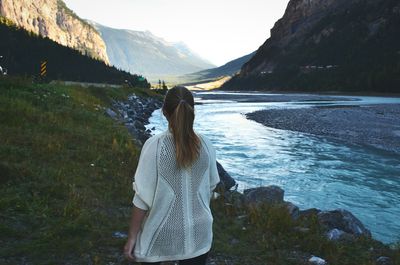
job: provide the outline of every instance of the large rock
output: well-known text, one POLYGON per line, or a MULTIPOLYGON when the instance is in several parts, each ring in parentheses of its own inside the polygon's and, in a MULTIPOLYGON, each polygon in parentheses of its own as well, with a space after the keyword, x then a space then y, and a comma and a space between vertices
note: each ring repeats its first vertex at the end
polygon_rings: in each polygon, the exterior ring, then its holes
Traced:
POLYGON ((237 184, 236 183, 236 182, 223 167, 217 160, 217 168, 220 179, 219 189, 221 189, 221 187, 224 191, 228 191, 237 184))
POLYGON ((335 228, 343 231, 347 233, 352 234, 357 236, 362 235, 366 236, 371 237, 370 231, 362 224, 360 220, 355 217, 352 213, 346 210, 342 209, 336 209, 338 210, 327 211, 323 211, 317 214, 318 220, 321 225, 325 226, 328 230, 335 229, 335 228))
POLYGON ((253 188, 244 190, 244 200, 246 204, 258 205, 263 203, 270 204, 277 204, 284 203, 283 196, 284 198, 284 190, 277 186, 273 185, 270 186, 253 188))

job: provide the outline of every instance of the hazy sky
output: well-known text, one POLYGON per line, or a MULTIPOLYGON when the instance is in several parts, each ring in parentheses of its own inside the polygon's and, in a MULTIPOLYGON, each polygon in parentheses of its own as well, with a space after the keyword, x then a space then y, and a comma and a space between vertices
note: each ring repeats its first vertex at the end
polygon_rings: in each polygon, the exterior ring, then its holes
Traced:
POLYGON ((240 57, 257 49, 270 35, 270 30, 278 19, 282 17, 289 0, 111 0, 64 0, 68 7, 83 18, 92 20, 109 27, 137 30, 148 30, 157 36, 161 37, 168 41, 183 41, 194 51, 204 58, 217 65, 221 65, 233 59, 240 57))

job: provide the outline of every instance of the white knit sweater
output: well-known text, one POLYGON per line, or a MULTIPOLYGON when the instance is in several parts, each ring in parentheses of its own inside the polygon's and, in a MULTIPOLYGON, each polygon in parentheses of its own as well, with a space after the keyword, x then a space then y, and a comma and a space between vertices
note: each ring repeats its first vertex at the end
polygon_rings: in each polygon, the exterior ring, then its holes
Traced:
POLYGON ((210 141, 203 135, 196 133, 201 141, 200 155, 190 168, 184 169, 178 168, 176 160, 174 141, 171 132, 169 130, 148 139, 143 146, 135 175, 133 204, 137 207, 148 211, 140 232, 138 234, 134 252, 137 261, 152 262, 188 259, 204 254, 210 250, 212 241, 212 227, 213 217, 209 206, 212 192, 220 180, 216 165, 216 155, 215 150, 210 141))

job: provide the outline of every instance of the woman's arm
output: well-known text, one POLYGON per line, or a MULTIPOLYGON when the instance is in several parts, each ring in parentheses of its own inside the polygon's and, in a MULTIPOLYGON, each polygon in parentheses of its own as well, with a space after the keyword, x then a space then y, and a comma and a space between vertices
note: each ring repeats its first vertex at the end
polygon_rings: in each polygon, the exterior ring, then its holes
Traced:
POLYGON ((124 248, 124 253, 127 259, 133 260, 134 256, 132 253, 136 243, 137 235, 141 228, 143 220, 150 209, 153 199, 154 199, 155 189, 157 185, 157 150, 159 137, 152 136, 143 145, 134 177, 133 190, 134 188, 135 194, 133 200, 132 199, 133 206, 128 238, 124 248))
POLYGON ((139 208, 135 206, 133 206, 130 223, 130 226, 128 235, 128 239, 124 247, 124 253, 127 259, 134 261, 135 258, 132 254, 132 252, 136 242, 136 238, 138 233, 140 229, 144 218, 147 212, 148 211, 139 208))

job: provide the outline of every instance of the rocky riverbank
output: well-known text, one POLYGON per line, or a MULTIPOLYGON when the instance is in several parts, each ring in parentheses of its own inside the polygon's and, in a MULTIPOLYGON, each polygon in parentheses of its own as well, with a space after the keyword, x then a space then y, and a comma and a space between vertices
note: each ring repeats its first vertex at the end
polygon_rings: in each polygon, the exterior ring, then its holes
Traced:
MULTIPOLYGON (((220 195, 212 204, 215 222, 215 237, 216 245, 209 258, 208 265, 225 264, 265 264, 258 256, 250 257, 253 251, 262 249, 257 241, 269 234, 266 244, 276 244, 278 240, 282 246, 277 246, 264 250, 272 256, 267 260, 276 260, 275 255, 284 255, 277 260, 290 260, 296 264, 330 264, 333 257, 315 247, 319 245, 335 245, 347 248, 352 245, 358 246, 365 242, 370 250, 363 246, 356 250, 363 254, 367 253, 370 264, 394 264, 393 253, 389 251, 387 246, 371 238, 371 233, 351 212, 341 209, 326 211, 315 209, 300 210, 295 204, 284 200, 284 192, 280 187, 271 186, 248 189, 241 193, 229 190, 234 186, 235 182, 219 163, 218 170, 222 181, 219 191, 220 195), (244 251, 241 244, 250 245, 250 240, 255 240, 254 250, 245 252, 247 257, 243 257, 240 253, 244 251), (248 239, 245 233, 255 233, 254 238, 248 239), (310 240, 317 241, 306 247, 305 244, 310 240), (235 232, 236 227, 240 230, 235 232)), ((130 95, 126 102, 115 101, 110 109, 106 109, 107 115, 126 125, 140 147, 151 134, 151 130, 146 130, 145 126, 153 111, 163 105, 160 99, 135 95, 130 95)), ((330 251, 336 251, 336 247, 330 251)), ((357 262, 357 257, 353 262, 357 262)))
POLYGON ((378 104, 380 105, 322 106, 300 109, 284 109, 262 110, 246 114, 246 117, 267 126, 279 129, 290 130, 313 134, 315 135, 334 138, 352 144, 366 145, 392 152, 400 155, 400 104, 378 104))
MULTIPOLYGON (((130 133, 134 136, 134 140, 138 146, 142 146, 147 139, 151 136, 151 129, 146 129, 145 125, 149 124, 149 119, 153 111, 162 107, 162 102, 160 99, 152 97, 143 97, 133 94, 128 97, 127 101, 114 101, 111 108, 106 109, 106 114, 112 118, 125 125, 128 129, 130 133)), ((219 188, 223 190, 229 190, 236 185, 235 181, 225 170, 219 162, 217 162, 217 167, 221 180, 219 188)))
POLYGON ((145 97, 133 94, 131 94, 126 101, 114 101, 111 108, 106 108, 106 113, 107 115, 125 125, 133 136, 135 141, 138 146, 142 146, 145 141, 151 136, 151 130, 144 128, 149 123, 148 119, 150 118, 153 111, 162 107, 162 102, 159 98, 151 97, 145 97))
MULTIPOLYGON (((224 219, 228 218, 232 220, 232 226, 236 225, 248 234, 252 235, 254 242, 261 239, 261 245, 265 245, 264 250, 267 255, 271 255, 270 261, 278 260, 286 263, 269 263, 264 259, 264 263, 250 262, 233 255, 222 264, 315 264, 319 265, 336 264, 371 264, 382 265, 397 264, 397 258, 389 247, 371 237, 371 232, 349 211, 342 209, 336 209, 325 211, 314 208, 302 210, 292 203, 284 200, 284 190, 277 186, 270 186, 247 189, 242 193, 236 191, 223 193, 213 204, 214 221, 216 220, 217 231, 220 218, 224 219), (342 253, 332 254, 339 249, 343 249, 342 253), (346 257, 343 252, 350 252, 350 256, 346 257), (286 256, 277 258, 275 255, 286 256), (326 249, 332 248, 331 252, 326 249)), ((238 232, 229 235, 229 244, 240 246, 242 239, 238 232)), ((216 256, 212 260, 218 261, 220 257, 216 256)), ((257 248, 255 242, 252 248, 257 248)), ((217 261, 209 264, 219 264, 217 261)), ((229 227, 229 231, 234 230, 229 227)))

